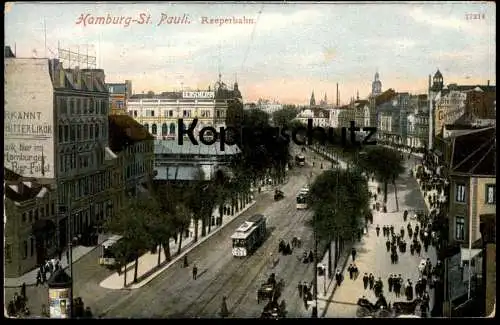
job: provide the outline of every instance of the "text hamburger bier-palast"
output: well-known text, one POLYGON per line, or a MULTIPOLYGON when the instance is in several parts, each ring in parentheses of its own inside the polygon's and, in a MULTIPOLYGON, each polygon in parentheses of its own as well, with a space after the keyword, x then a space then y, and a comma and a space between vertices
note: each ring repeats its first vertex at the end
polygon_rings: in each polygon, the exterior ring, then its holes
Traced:
POLYGON ((182 93, 182 97, 186 99, 214 99, 215 97, 215 93, 213 92, 208 91, 194 92, 186 91, 182 93))
MULTIPOLYGON (((349 141, 350 145, 375 145, 377 141, 371 139, 376 134, 377 127, 356 127, 354 121, 350 121, 350 127, 345 127, 339 128, 341 132, 340 136, 334 132, 334 128, 313 127, 313 119, 308 119, 307 127, 301 126, 291 129, 285 127, 281 128, 277 127, 243 128, 239 129, 233 126, 221 127, 218 130, 211 126, 203 127, 198 133, 198 137, 200 142, 205 145, 212 145, 219 140, 221 152, 225 150, 225 145, 234 145, 238 143, 235 139, 244 143, 251 142, 257 144, 262 144, 271 139, 280 137, 284 141, 288 143, 291 141, 298 145, 312 144, 314 135, 321 135, 320 143, 323 144, 327 142, 333 144, 347 145, 347 131, 349 131, 349 141), (361 130, 364 134, 364 140, 358 141, 361 130), (302 134, 302 138, 307 138, 307 141, 297 138, 298 133, 302 134)), ((183 119, 178 119, 178 133, 177 137, 179 145, 183 145, 185 134, 193 145, 198 145, 198 141, 195 137, 194 131, 198 122, 197 118, 192 120, 189 126, 185 126, 183 119)))

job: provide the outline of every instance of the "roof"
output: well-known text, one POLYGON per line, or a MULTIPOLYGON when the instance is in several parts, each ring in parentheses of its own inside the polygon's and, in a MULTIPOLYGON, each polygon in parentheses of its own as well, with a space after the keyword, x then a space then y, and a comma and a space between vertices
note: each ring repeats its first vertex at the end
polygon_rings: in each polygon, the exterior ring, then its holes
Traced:
POLYGON ((238 154, 241 152, 237 145, 225 145, 224 151, 220 150, 220 144, 221 143, 217 142, 212 145, 205 145, 198 142, 198 145, 192 144, 190 140, 186 139, 183 140, 183 144, 180 146, 177 140, 170 140, 156 139, 154 142, 154 153, 157 154, 189 155, 206 156, 230 156, 238 154))
POLYGON ((4 49, 4 57, 15 57, 15 55, 11 49, 11 47, 9 46, 5 46, 4 49))
POLYGON ((131 117, 127 115, 108 115, 109 131, 109 146, 111 150, 115 152, 119 152, 123 150, 130 142, 135 142, 154 139, 152 135, 139 123, 131 117))
POLYGON ((463 85, 451 84, 447 86, 449 90, 468 91, 473 90, 477 88, 485 92, 495 92, 496 90, 496 86, 494 85, 463 85))
POLYGON ((367 100, 357 100, 356 99, 355 104, 357 107, 362 106, 369 105, 369 101, 367 100))
POLYGON ((442 75, 440 71, 438 70, 440 69, 438 69, 434 76, 435 78, 438 77, 442 77, 442 75))
POLYGON ((7 181, 17 181, 20 177, 21 179, 22 175, 18 174, 11 170, 5 167, 4 168, 4 180, 7 181))
POLYGON ((50 191, 49 189, 35 182, 27 181, 17 181, 15 182, 6 182, 4 191, 7 198, 15 202, 22 202, 30 200, 38 197, 40 198, 50 191))
POLYGON ((386 102, 391 100, 392 99, 397 96, 397 93, 391 88, 382 93, 375 98, 376 104, 377 105, 379 105, 386 102))
POLYGON ((453 148, 452 167, 452 173, 462 173, 478 175, 496 175, 496 163, 495 159, 496 151, 496 126, 470 132, 464 135, 459 135, 453 138, 454 144, 453 148))

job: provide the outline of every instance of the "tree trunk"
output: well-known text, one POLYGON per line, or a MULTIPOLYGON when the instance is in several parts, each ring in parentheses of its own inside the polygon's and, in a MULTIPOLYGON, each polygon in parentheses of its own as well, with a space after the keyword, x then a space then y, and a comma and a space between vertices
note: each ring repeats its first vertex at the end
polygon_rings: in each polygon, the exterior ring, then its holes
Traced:
POLYGON ((184 226, 182 226, 180 230, 179 237, 179 242, 177 251, 177 255, 179 255, 181 253, 183 233, 184 233, 184 226))
POLYGON ((328 276, 331 279, 334 272, 332 272, 332 240, 331 235, 328 240, 328 276))
POLYGON ((207 220, 206 216, 204 216, 201 218, 202 222, 202 231, 201 236, 204 237, 206 236, 206 225, 207 227, 206 222, 207 220))
POLYGON ((163 243, 163 248, 165 256, 165 261, 167 261, 167 262, 171 261, 170 243, 170 237, 167 242, 168 243, 163 243))
POLYGON ((393 184, 395 193, 396 207, 396 212, 399 212, 399 206, 398 202, 397 187, 396 182, 397 181, 393 180, 393 184))
POLYGON ((198 233, 199 223, 199 219, 197 218, 195 219, 194 220, 194 225, 195 229, 194 234, 194 240, 192 241, 197 242, 198 240, 198 233))
MULTIPOLYGON (((212 221, 213 217, 212 212, 208 218, 208 233, 212 232, 211 231, 212 221)), ((212 211, 213 213, 213 210, 212 211)))
MULTIPOLYGON (((124 265, 124 289, 127 285, 127 264, 126 259, 125 261, 122 265, 124 265)), ((121 268, 123 266, 120 266, 120 267, 121 268)))
POLYGON ((137 256, 135 260, 134 273, 134 277, 133 282, 136 283, 137 283, 138 273, 138 267, 139 257, 141 256, 137 256))
POLYGON ((159 266, 161 262, 161 250, 162 246, 160 242, 158 249, 158 253, 157 264, 159 266))
POLYGON ((387 202, 388 188, 388 182, 386 181, 384 181, 384 204, 388 203, 387 202))

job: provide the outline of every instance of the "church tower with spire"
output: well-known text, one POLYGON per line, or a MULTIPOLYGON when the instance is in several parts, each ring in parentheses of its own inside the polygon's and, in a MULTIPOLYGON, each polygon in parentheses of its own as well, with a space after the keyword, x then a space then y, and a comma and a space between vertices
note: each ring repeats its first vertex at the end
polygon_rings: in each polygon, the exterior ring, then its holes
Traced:
POLYGON ((375 97, 381 94, 382 92, 382 84, 379 78, 379 74, 378 71, 375 73, 374 80, 372 83, 372 96, 375 97))
POLYGON ((314 91, 312 91, 312 94, 310 100, 310 106, 312 107, 316 106, 315 96, 314 95, 314 91))

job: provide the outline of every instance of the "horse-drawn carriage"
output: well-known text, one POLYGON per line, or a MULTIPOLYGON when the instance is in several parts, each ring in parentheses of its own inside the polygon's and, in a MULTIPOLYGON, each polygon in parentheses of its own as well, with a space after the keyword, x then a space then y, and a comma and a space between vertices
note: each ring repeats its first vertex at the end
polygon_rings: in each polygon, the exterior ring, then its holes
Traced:
POLYGON ((258 305, 261 301, 269 300, 272 301, 276 301, 281 295, 281 293, 284 287, 284 281, 282 278, 278 283, 276 280, 275 275, 276 274, 272 273, 267 282, 262 284, 260 288, 258 289, 257 294, 257 301, 258 305))
POLYGON ((378 318, 383 318, 396 317, 400 315, 410 315, 414 314, 417 306, 421 304, 422 300, 418 298, 412 301, 408 302, 395 302, 391 307, 391 303, 387 304, 387 302, 383 295, 381 295, 375 304, 371 303, 368 299, 364 298, 360 298, 357 303, 359 307, 356 312, 357 318, 364 318, 370 316, 378 318))
POLYGON ((281 304, 278 304, 278 300, 276 299, 272 299, 265 306, 261 315, 261 318, 266 319, 275 319, 284 318, 286 315, 286 308, 284 300, 282 300, 281 304))

